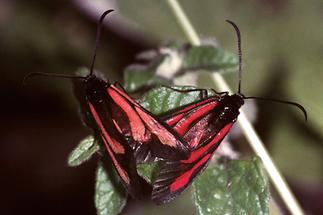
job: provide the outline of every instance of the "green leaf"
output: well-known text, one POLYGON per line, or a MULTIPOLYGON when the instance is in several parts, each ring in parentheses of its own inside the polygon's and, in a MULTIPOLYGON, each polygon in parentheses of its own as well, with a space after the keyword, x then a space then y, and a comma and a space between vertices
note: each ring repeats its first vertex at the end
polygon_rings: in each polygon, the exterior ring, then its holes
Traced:
POLYGON ((152 163, 150 164, 138 164, 137 167, 138 174, 145 179, 148 183, 152 183, 153 180, 155 175, 156 171, 158 171, 159 167, 157 163, 152 163))
POLYGON ((145 88, 145 87, 163 84, 171 84, 174 76, 182 74, 181 72, 196 70, 200 69, 214 71, 236 71, 238 66, 238 60, 235 54, 227 52, 220 48, 211 45, 193 46, 187 47, 187 43, 180 46, 168 46, 162 47, 157 51, 147 51, 140 54, 137 58, 138 60, 142 59, 150 63, 144 64, 134 64, 127 67, 124 73, 125 89, 130 92, 145 88))
POLYGON ((158 66, 160 66, 164 59, 164 56, 156 56, 156 58, 151 60, 151 61, 148 65, 134 64, 127 67, 124 72, 124 86, 127 92, 132 92, 145 87, 155 85, 162 84, 166 84, 170 83, 166 80, 162 78, 155 75, 158 66))
MULTIPOLYGON (((179 92, 175 90, 187 90, 198 89, 194 87, 182 86, 181 87, 177 86, 178 87, 173 87, 174 89, 163 87, 156 88, 148 92, 142 97, 141 101, 141 105, 152 113, 157 115, 168 111, 181 106, 200 100, 202 95, 200 91, 186 92, 179 92)), ((211 90, 207 90, 208 96, 215 93, 211 90)))
POLYGON ((214 46, 208 45, 204 45, 200 46, 194 46, 187 51, 185 58, 184 56, 184 61, 182 66, 182 70, 196 70, 200 69, 214 71, 220 71, 218 70, 227 71, 236 71, 238 67, 238 59, 236 55, 214 46))
POLYGON ((72 167, 78 166, 84 162, 90 159, 93 154, 99 150, 99 146, 92 136, 88 136, 80 142, 78 146, 72 151, 68 157, 68 165, 72 167))
POLYGON ((255 157, 252 161, 232 160, 229 163, 217 166, 210 166, 193 184, 194 195, 197 208, 200 215, 232 214, 236 215, 255 214, 262 215, 269 214, 268 204, 269 206, 269 190, 267 178, 262 168, 261 160, 255 157))
POLYGON ((98 167, 96 175, 95 198, 95 205, 97 210, 97 214, 100 215, 116 215, 120 213, 124 207, 127 201, 127 197, 125 193, 120 192, 120 189, 117 189, 113 183, 112 184, 111 178, 105 170, 101 163, 100 163, 98 167))

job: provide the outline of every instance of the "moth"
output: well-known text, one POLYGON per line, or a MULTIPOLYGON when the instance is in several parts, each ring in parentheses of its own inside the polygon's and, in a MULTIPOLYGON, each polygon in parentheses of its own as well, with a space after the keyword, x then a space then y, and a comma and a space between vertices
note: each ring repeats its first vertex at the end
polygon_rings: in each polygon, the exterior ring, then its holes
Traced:
POLYGON ((142 195, 142 190, 139 176, 136 169, 136 156, 146 160, 150 157, 154 157, 169 160, 178 160, 187 158, 189 154, 189 150, 183 139, 166 123, 158 119, 145 109, 126 93, 122 87, 117 82, 112 84, 94 74, 94 65, 103 21, 107 14, 111 13, 114 10, 108 10, 103 13, 99 19, 94 53, 89 74, 85 76, 78 76, 59 74, 37 73, 31 73, 25 77, 25 80, 33 76, 48 76, 72 79, 75 83, 78 93, 77 97, 80 101, 84 116, 86 125, 94 130, 94 136, 99 139, 100 144, 103 149, 103 157, 108 157, 112 163, 124 186, 127 191, 132 197, 137 198, 142 195))
POLYGON ((307 121, 307 114, 304 108, 299 103, 268 98, 250 97, 244 96, 241 92, 242 55, 241 50, 241 37, 239 29, 234 22, 227 20, 234 28, 236 32, 238 40, 239 70, 239 79, 238 92, 232 95, 227 92, 217 93, 213 96, 201 100, 172 111, 159 118, 164 121, 176 131, 184 140, 190 149, 190 154, 188 158, 175 161, 164 161, 153 183, 152 200, 158 204, 163 204, 169 202, 175 198, 181 193, 193 182, 194 178, 203 172, 207 166, 212 156, 222 141, 227 135, 239 116, 239 110, 247 99, 255 99, 266 100, 293 105, 299 108, 303 113, 307 121))

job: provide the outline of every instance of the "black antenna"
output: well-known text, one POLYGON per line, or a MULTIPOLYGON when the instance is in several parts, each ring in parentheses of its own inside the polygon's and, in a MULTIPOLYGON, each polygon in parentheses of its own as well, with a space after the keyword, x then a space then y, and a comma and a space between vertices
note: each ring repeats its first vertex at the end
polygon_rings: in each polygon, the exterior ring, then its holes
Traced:
POLYGON ((97 51, 98 45, 100 41, 101 32, 102 28, 102 25, 103 21, 107 14, 108 14, 114 11, 114 10, 110 9, 112 10, 108 10, 103 13, 100 18, 98 22, 97 29, 97 31, 95 43, 94 52, 91 65, 90 68, 90 74, 88 75, 92 75, 93 73, 94 67, 97 51))
MULTIPOLYGON (((33 72, 26 75, 23 80, 23 86, 25 86, 27 82, 28 79, 33 77, 36 76, 47 76, 63 78, 74 79, 85 79, 86 77, 70 75, 61 74, 36 72, 33 72)), ((94 53, 90 69, 90 74, 88 75, 92 75, 93 73, 93 69, 95 61, 98 45, 100 38, 102 26, 103 21, 107 14, 115 10, 110 9, 112 10, 108 10, 103 13, 100 18, 97 27, 97 32, 94 50, 94 53)))
POLYGON ((27 80, 35 76, 46 76, 55 77, 71 79, 84 79, 86 78, 81 76, 67 75, 62 74, 48 73, 37 72, 33 72, 28 74, 24 77, 22 85, 25 86, 27 82, 27 80))
MULTIPOLYGON (((242 93, 241 92, 241 88, 242 70, 242 60, 241 41, 241 35, 240 31, 238 27, 233 21, 227 20, 226 21, 233 26, 236 32, 237 38, 238 51, 239 63, 239 79, 238 90, 238 94, 242 93)), ((307 113, 304 107, 301 105, 295 102, 293 102, 281 100, 269 98, 253 97, 247 97, 243 96, 243 99, 256 99, 266 101, 270 101, 274 102, 287 104, 292 105, 298 108, 303 112, 305 119, 306 122, 307 120, 307 113)))
POLYGON ((241 89, 241 82, 242 74, 241 76, 242 70, 242 59, 241 42, 241 35, 240 31, 238 27, 233 21, 227 20, 225 21, 227 22, 233 26, 236 32, 237 37, 238 41, 237 40, 238 49, 239 65, 239 77, 238 92, 240 95, 241 89))
POLYGON ((270 101, 274 102, 287 104, 292 105, 298 108, 303 112, 305 119, 306 122, 307 120, 307 113, 304 107, 301 105, 295 102, 281 100, 269 98, 255 97, 244 97, 244 99, 254 99, 266 101, 270 101))

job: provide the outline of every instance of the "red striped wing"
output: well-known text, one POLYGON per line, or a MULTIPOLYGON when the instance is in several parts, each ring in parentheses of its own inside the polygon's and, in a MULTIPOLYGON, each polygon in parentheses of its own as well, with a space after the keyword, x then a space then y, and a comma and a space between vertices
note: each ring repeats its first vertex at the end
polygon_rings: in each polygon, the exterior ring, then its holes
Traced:
POLYGON ((196 109, 200 109, 201 106, 206 104, 216 102, 218 98, 216 95, 215 97, 211 97, 207 99, 190 104, 187 105, 171 111, 167 113, 163 114, 164 115, 160 117, 161 120, 166 122, 168 125, 173 127, 176 124, 185 117, 187 117, 187 115, 192 113, 192 110, 196 109))
POLYGON ((178 111, 173 112, 169 114, 168 113, 161 117, 160 118, 168 124, 173 127, 173 129, 186 141, 191 151, 196 147, 200 146, 202 142, 216 131, 210 124, 209 121, 212 116, 216 115, 215 109, 219 104, 218 100, 219 98, 218 96, 214 96, 199 102, 188 105, 184 107, 178 111))
POLYGON ((105 150, 104 151, 108 156, 113 164, 124 186, 131 195, 136 198, 142 193, 140 179, 136 170, 136 161, 145 161, 148 159, 158 157, 170 160, 177 160, 186 159, 190 153, 188 147, 184 144, 184 140, 169 126, 164 122, 157 119, 137 103, 123 91, 119 89, 114 85, 108 85, 100 79, 95 78, 87 82, 88 89, 87 92, 87 101, 88 107, 93 123, 88 123, 96 132, 97 136, 101 138, 102 144, 105 150))
POLYGON ((206 167, 215 150, 229 131, 233 124, 233 123, 224 124, 219 120, 219 116, 221 109, 219 106, 219 97, 215 96, 199 102, 186 106, 181 110, 162 117, 169 125, 172 125, 175 131, 184 138, 191 148, 191 153, 189 158, 178 161, 168 161, 163 164, 159 173, 153 185, 152 199, 158 204, 166 203, 170 201, 181 193, 186 187, 190 185, 194 178, 203 171, 206 167))
POLYGON ((165 162, 160 171, 156 179, 153 184, 153 188, 152 197, 153 201, 159 204, 167 203, 176 197, 188 187, 192 183, 193 179, 197 176, 206 168, 208 163, 214 152, 218 146, 227 134, 234 123, 230 123, 224 127, 216 134, 209 139, 205 141, 206 144, 193 150, 189 158, 184 160, 177 161, 173 161, 165 162))
POLYGON ((97 125, 97 130, 102 143, 105 149, 105 153, 107 153, 116 171, 120 178, 122 183, 130 195, 135 198, 139 198, 142 196, 142 192, 140 180, 141 180, 137 173, 136 168, 136 163, 131 148, 128 144, 125 138, 118 133, 118 129, 114 125, 113 120, 105 117, 106 113, 106 109, 102 109, 98 106, 96 107, 91 103, 89 103, 89 109, 97 125))
POLYGON ((141 161, 147 160, 147 157, 157 157, 169 160, 177 160, 187 158, 189 150, 184 141, 173 129, 164 122, 157 119, 150 113, 143 108, 124 92, 113 85, 107 88, 107 92, 115 106, 112 111, 112 117, 121 134, 127 137, 130 143, 131 142, 138 160, 141 161))

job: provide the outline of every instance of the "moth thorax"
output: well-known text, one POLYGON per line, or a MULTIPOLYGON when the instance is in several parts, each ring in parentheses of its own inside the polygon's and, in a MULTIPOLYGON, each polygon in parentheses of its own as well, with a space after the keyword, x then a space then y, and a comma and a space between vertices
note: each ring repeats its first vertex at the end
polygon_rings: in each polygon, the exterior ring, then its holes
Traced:
POLYGON ((239 109, 244 103, 244 96, 240 94, 232 94, 234 95, 226 96, 225 97, 222 101, 225 107, 233 108, 235 109, 239 109))
POLYGON ((85 79, 86 91, 87 98, 91 101, 95 103, 101 103, 104 99, 106 94, 107 84, 105 81, 94 76, 89 76, 89 77, 85 79))
POLYGON ((236 94, 229 96, 225 96, 222 100, 222 108, 219 115, 219 119, 222 121, 228 122, 232 122, 235 121, 239 114, 239 110, 240 108, 244 103, 243 96, 238 94, 236 94))

